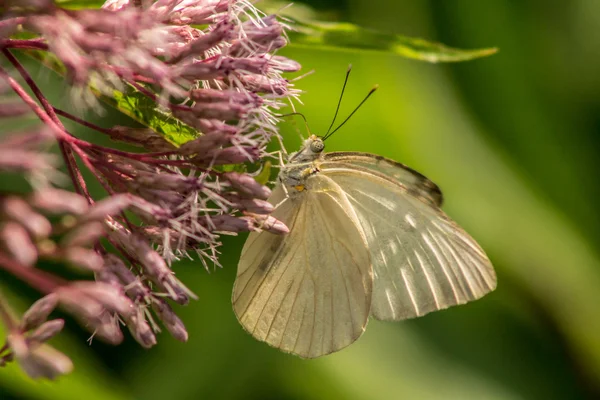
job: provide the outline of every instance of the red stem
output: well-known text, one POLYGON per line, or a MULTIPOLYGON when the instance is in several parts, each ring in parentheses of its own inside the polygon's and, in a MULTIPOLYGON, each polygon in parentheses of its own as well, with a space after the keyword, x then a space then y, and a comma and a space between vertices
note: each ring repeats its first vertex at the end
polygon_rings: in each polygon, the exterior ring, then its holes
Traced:
POLYGON ((48 273, 32 267, 23 266, 0 251, 0 267, 28 284, 37 290, 45 294, 53 293, 58 287, 66 285, 68 282, 60 278, 48 273))
POLYGON ((75 190, 78 194, 85 196, 89 204, 93 204, 93 200, 88 190, 80 170, 79 169, 76 164, 76 162, 72 153, 72 148, 68 146, 66 142, 59 140, 59 146, 67 167, 70 176, 73 182, 75 190))
MULTIPOLYGON (((129 84, 131 84, 134 88, 153 100, 157 102, 158 102, 158 98, 157 95, 148 90, 141 85, 140 85, 136 82, 135 81, 127 80, 129 84)), ((174 110, 192 111, 191 110, 191 108, 187 106, 177 105, 178 104, 169 103, 168 105, 169 109, 174 110)), ((126 78, 121 77, 124 79, 126 78)))
POLYGON ((156 80, 152 78, 132 72, 128 69, 112 65, 106 65, 105 67, 116 73, 119 77, 125 80, 129 77, 135 80, 133 81, 138 81, 151 84, 157 84, 156 80))
POLYGON ((42 39, 31 39, 27 40, 11 39, 4 39, 0 41, 0 48, 28 49, 37 50, 48 50, 49 48, 48 44, 42 41, 42 39))
MULTIPOLYGON (((55 123, 42 109, 35 101, 19 84, 15 79, 10 76, 6 70, 0 67, 0 77, 3 77, 9 84, 13 90, 34 112, 44 123, 50 127, 58 139, 62 139, 68 141, 72 138, 64 132, 63 128, 55 123)), ((1 50, 4 52, 7 50, 1 50)))
POLYGON ((74 139, 76 140, 78 146, 89 148, 89 149, 102 152, 118 155, 125 158, 133 159, 139 161, 146 162, 151 159, 153 163, 156 162, 160 163, 166 160, 157 160, 152 157, 157 157, 180 154, 176 151, 170 151, 150 153, 133 153, 119 150, 95 144, 87 142, 78 139, 74 139))
POLYGON ((30 88, 44 109, 46 113, 52 120, 56 124, 61 128, 61 133, 62 131, 64 135, 71 136, 65 133, 65 129, 60 120, 54 112, 52 105, 48 101, 43 94, 37 85, 33 80, 29 74, 16 58, 12 54, 8 49, 2 49, 2 52, 12 65, 14 66, 30 88))
MULTIPOLYGON (((150 157, 156 157, 174 155, 179 153, 176 151, 169 151, 149 153, 131 153, 118 150, 78 140, 77 144, 82 147, 90 147, 102 151, 120 155, 126 157, 136 159, 150 157)), ((54 107, 55 112, 60 115, 91 129, 98 131, 105 134, 110 135, 111 130, 109 129, 103 128, 79 118, 65 111, 55 108, 54 107)))
POLYGON ((103 128, 91 123, 77 117, 67 112, 62 110, 55 107, 53 107, 54 111, 59 115, 67 118, 79 124, 89 128, 100 132, 106 134, 110 134, 110 129, 103 128))
POLYGON ((54 109, 45 97, 39 88, 28 73, 14 56, 7 49, 2 49, 2 52, 5 56, 17 70, 31 89, 43 107, 43 110, 7 72, 0 68, 0 76, 4 76, 14 90, 22 99, 38 116, 44 123, 51 127, 56 136, 76 192, 85 196, 90 204, 94 202, 89 192, 85 181, 72 153, 72 149, 78 144, 87 143, 76 138, 66 132, 64 126, 54 111, 54 109))

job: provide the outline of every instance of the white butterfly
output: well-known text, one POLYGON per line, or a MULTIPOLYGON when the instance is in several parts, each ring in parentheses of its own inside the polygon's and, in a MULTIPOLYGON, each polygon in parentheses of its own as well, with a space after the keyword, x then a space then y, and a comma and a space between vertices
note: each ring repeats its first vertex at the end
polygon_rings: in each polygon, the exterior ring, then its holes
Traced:
POLYGON ((242 250, 232 297, 234 311, 243 327, 256 338, 282 350, 307 358, 319 357, 339 350, 353 343, 364 332, 370 315, 380 320, 403 320, 477 299, 496 288, 496 277, 492 265, 479 245, 441 210, 442 194, 435 184, 419 173, 397 162, 373 154, 353 152, 323 153, 324 143, 322 138, 312 135, 304 143, 299 152, 295 152, 279 174, 279 183, 268 201, 278 206, 272 215, 287 225, 291 232, 284 236, 263 232, 251 232, 242 250))

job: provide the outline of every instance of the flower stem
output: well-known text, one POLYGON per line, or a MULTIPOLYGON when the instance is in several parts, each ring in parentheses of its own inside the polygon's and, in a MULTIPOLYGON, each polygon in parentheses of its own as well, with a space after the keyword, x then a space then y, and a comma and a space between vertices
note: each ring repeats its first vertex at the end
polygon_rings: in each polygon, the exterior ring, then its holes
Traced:
POLYGON ((55 107, 53 107, 54 111, 59 115, 67 118, 81 125, 100 132, 105 134, 109 134, 111 130, 104 128, 100 127, 87 121, 81 119, 67 112, 62 110, 55 107))
MULTIPOLYGON (((135 89, 144 94, 144 95, 157 102, 159 102, 159 98, 153 93, 145 88, 141 85, 134 81, 128 80, 128 83, 134 87, 135 89)), ((186 106, 169 103, 168 105, 169 109, 174 110, 190 111, 191 109, 190 107, 186 106)))
POLYGON ((42 93, 31 77, 15 57, 6 49, 1 50, 5 56, 18 71, 36 96, 44 108, 43 110, 25 91, 4 69, 0 68, 0 76, 4 77, 13 89, 21 98, 38 116, 44 123, 51 127, 59 143, 60 148, 71 178, 77 193, 85 195, 89 202, 92 203, 92 199, 84 179, 76 163, 70 146, 77 142, 81 141, 67 133, 64 127, 54 112, 53 108, 42 93))
MULTIPOLYGON (((12 315, 11 311, 6 300, 1 291, 0 292, 0 319, 6 327, 8 331, 16 330, 17 324, 15 319, 12 315)), ((5 351, 7 346, 0 348, 0 354, 5 351)))
POLYGON ((27 71, 23 66, 14 56, 10 51, 6 49, 2 49, 2 52, 12 65, 16 68, 19 73, 23 78, 41 104, 45 111, 47 116, 59 127, 62 134, 68 136, 65 131, 65 129, 61 122, 55 113, 52 106, 43 94, 40 89, 34 81, 27 71))
POLYGON ((41 39, 30 39, 26 40, 12 39, 4 39, 0 41, 0 48, 28 49, 35 50, 49 50, 49 45, 41 41, 41 39))
POLYGON ((2 252, 0 252, 0 267, 28 284, 32 287, 43 293, 48 294, 52 292, 59 287, 67 284, 67 281, 46 272, 37 269, 33 267, 29 267, 22 265, 2 252))

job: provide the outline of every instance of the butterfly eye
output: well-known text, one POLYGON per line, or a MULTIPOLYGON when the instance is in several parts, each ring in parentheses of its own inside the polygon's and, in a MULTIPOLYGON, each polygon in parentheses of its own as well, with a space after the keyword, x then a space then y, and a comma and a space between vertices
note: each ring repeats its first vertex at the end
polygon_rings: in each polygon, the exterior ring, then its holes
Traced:
POLYGON ((324 147, 324 143, 322 140, 318 139, 317 139, 310 144, 310 150, 314 153, 319 153, 323 151, 324 147))

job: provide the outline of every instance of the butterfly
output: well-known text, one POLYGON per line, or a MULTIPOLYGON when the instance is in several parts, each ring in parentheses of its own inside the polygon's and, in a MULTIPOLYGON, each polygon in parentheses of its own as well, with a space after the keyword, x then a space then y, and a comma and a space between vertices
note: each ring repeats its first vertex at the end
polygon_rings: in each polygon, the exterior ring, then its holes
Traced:
POLYGON ((477 242, 441 210, 442 193, 436 184, 407 166, 381 156, 358 152, 324 152, 324 141, 330 134, 323 137, 311 135, 280 171, 278 182, 269 200, 276 208, 272 216, 285 223, 291 231, 286 235, 277 235, 264 231, 251 233, 242 250, 232 296, 234 312, 244 329, 257 339, 281 350, 305 358, 314 358, 341 350, 357 340, 364 332, 370 316, 384 321, 399 321, 475 300, 496 289, 496 277, 492 264, 477 242))

